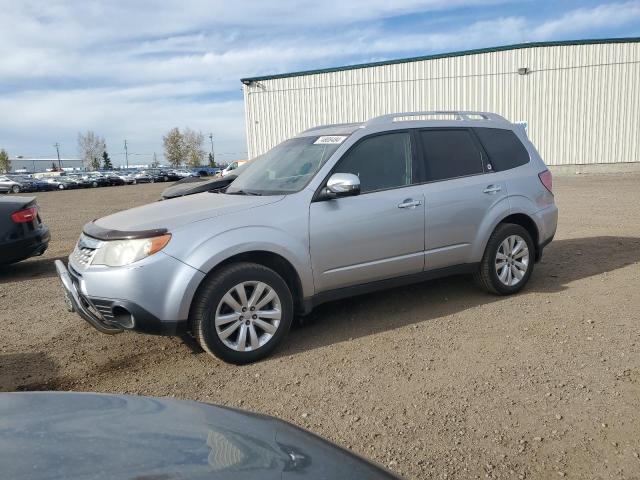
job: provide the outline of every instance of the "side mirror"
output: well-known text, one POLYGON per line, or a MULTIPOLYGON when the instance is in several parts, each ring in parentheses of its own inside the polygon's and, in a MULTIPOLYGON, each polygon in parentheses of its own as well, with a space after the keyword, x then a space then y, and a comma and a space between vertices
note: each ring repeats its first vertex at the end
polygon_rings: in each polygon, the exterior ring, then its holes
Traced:
POLYGON ((328 179, 325 192, 328 198, 342 197, 358 195, 360 192, 360 180, 358 176, 350 173, 335 173, 328 179))

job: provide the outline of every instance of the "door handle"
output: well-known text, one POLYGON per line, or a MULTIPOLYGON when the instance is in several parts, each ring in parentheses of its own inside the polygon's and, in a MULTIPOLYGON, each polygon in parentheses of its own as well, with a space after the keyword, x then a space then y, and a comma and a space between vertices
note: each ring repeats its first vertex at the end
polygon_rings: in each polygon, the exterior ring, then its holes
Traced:
POLYGON ((496 193, 500 191, 501 191, 501 186, 497 185, 488 185, 483 191, 483 193, 489 194, 496 193))
POLYGON ((419 200, 405 199, 402 203, 398 204, 398 208, 414 208, 421 205, 423 203, 419 200))

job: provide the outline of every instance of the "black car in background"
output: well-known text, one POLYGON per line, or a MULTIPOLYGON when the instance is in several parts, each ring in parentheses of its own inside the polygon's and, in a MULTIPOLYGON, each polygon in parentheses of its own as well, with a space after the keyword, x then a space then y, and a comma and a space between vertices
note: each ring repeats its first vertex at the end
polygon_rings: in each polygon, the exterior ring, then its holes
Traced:
POLYGON ((33 256, 42 255, 47 248, 50 238, 49 228, 41 221, 35 197, 17 196, 10 197, 0 197, 0 265, 11 264, 33 256))
POLYGON ((86 479, 189 479, 232 480, 346 479, 389 480, 398 478, 386 470, 312 433, 272 417, 196 402, 136 396, 65 392, 0 393, 0 462, 4 478, 13 480, 54 478, 67 480, 86 479))
POLYGON ((113 186, 121 186, 126 184, 125 180, 119 176, 113 173, 106 173, 108 174, 103 174, 107 181, 108 185, 113 186))
POLYGON ((174 172, 169 170, 159 169, 148 169, 144 171, 150 178, 150 182, 160 182, 177 181, 183 178, 174 172))
POLYGON ((25 192, 34 192, 38 191, 38 185, 34 179, 26 176, 18 175, 7 175, 8 178, 19 184, 19 192, 14 193, 25 192))

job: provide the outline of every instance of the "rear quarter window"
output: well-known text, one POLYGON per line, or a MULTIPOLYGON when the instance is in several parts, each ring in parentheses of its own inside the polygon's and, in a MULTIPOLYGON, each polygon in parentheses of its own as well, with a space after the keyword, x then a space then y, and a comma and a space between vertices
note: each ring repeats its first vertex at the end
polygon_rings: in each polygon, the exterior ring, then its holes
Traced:
POLYGON ((523 144, 511 130, 488 128, 476 128, 475 131, 481 142, 489 158, 489 161, 494 171, 502 171, 518 167, 529 162, 530 158, 529 154, 523 144))

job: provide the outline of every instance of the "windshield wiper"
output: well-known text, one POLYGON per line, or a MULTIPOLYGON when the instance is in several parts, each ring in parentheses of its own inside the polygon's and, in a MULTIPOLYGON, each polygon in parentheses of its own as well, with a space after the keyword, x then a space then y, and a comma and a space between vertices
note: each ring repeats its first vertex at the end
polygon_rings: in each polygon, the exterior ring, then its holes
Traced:
POLYGON ((257 196, 261 196, 262 194, 255 192, 241 190, 237 190, 233 192, 224 192, 231 195, 246 195, 257 196))

